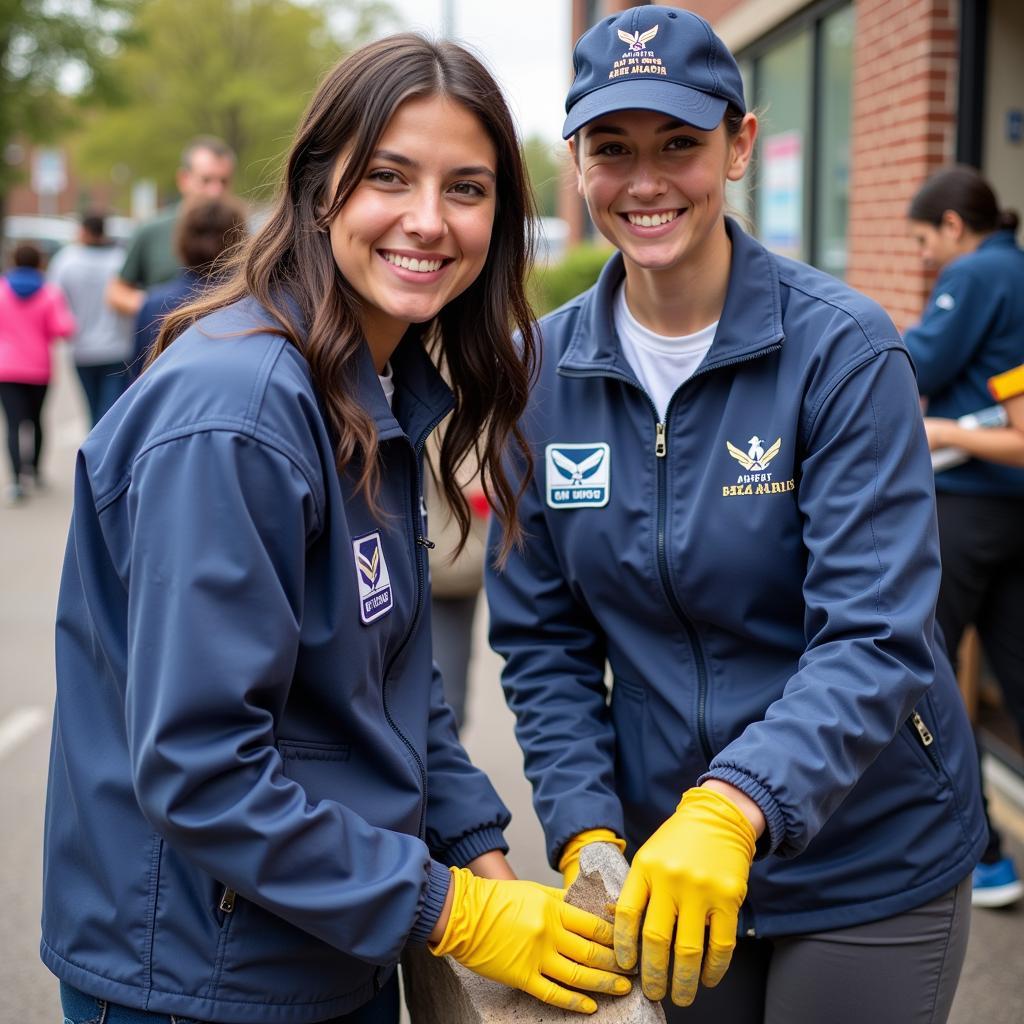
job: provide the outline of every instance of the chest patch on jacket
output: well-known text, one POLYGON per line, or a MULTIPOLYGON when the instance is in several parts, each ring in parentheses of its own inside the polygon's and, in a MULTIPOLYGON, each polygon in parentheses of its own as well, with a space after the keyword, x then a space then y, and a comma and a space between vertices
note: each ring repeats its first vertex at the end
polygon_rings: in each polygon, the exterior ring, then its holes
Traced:
POLYGON ((357 538, 353 542, 353 550, 360 600, 360 615, 363 623, 367 624, 379 618, 392 610, 393 598, 389 572, 385 560, 379 531, 357 538))
POLYGON ((547 445, 545 452, 545 485, 547 506, 553 508, 603 507, 608 503, 610 492, 610 449, 608 443, 598 442, 584 443, 555 443, 547 445))
POLYGON ((737 473, 735 484, 723 484, 722 497, 780 494, 795 490, 794 479, 773 479, 774 473, 768 468, 773 459, 778 455, 782 447, 782 439, 778 438, 769 444, 755 433, 746 443, 746 450, 726 440, 726 451, 739 465, 741 471, 737 473))

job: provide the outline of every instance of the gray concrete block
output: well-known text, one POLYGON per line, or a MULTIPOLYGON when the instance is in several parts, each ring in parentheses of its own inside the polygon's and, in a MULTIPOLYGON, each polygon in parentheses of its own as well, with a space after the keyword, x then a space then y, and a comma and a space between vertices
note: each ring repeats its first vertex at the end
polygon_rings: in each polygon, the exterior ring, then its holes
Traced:
MULTIPOLYGON (((403 959, 402 967, 406 998, 412 1024, 574 1024, 665 1024, 665 1017, 660 1005, 647 1000, 636 982, 631 993, 626 997, 596 996, 598 1011, 589 1017, 549 1006, 523 993, 480 977, 448 957, 439 960, 423 947, 410 948, 403 959)), ((628 869, 627 861, 613 844, 597 843, 585 847, 581 854, 579 877, 566 894, 567 902, 612 921, 607 905, 617 900, 628 869)))

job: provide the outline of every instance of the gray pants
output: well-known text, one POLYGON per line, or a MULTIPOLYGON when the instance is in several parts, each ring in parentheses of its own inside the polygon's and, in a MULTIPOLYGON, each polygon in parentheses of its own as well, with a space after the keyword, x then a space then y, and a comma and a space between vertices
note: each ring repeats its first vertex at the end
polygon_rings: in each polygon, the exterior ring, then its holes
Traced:
POLYGON ((740 939, 727 975, 715 989, 699 988, 695 1002, 688 1008, 674 1007, 667 999, 664 1005, 669 1024, 881 1024, 944 1024, 949 1014, 966 951, 970 921, 970 875, 954 889, 927 905, 885 920, 839 930, 775 939, 740 939))

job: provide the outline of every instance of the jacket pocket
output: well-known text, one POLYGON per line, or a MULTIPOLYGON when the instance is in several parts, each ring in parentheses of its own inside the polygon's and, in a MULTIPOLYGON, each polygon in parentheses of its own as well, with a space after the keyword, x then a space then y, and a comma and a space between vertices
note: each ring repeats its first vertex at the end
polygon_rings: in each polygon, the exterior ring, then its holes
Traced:
POLYGON ((915 708, 905 722, 900 733, 905 737, 918 757, 927 767, 937 779, 943 780, 943 772, 935 741, 935 735, 927 719, 915 708))
POLYGON ((289 740, 278 740, 277 747, 283 759, 344 762, 349 760, 351 755, 351 744, 334 744, 311 741, 289 740))

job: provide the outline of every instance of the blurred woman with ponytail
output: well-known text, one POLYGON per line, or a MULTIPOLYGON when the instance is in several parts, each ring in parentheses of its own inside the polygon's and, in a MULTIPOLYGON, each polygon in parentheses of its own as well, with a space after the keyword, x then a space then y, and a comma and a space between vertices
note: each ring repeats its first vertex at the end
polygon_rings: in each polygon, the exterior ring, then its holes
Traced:
MULTIPOLYGON (((931 449, 958 446, 972 456, 967 462, 935 474, 943 574, 936 613, 953 663, 965 628, 974 623, 989 662, 1003 690, 1006 705, 1024 739, 1024 588, 1024 470, 1021 466, 1022 436, 1012 427, 978 430, 962 429, 956 419, 993 405, 987 380, 1024 362, 1024 253, 1016 242, 1017 214, 1001 210, 991 185, 974 168, 958 166, 939 171, 922 184, 908 210, 910 233, 926 266, 940 272, 920 323, 906 331, 905 342, 915 362, 920 393, 927 401, 926 428, 931 449)), ((1024 889, 1011 859, 1003 853, 999 834, 990 824, 990 841, 973 878, 973 904, 982 907, 1004 906, 1020 900, 1024 889)))

